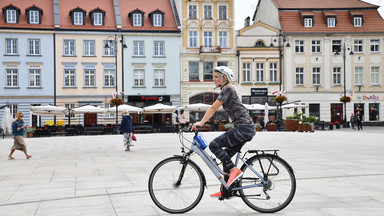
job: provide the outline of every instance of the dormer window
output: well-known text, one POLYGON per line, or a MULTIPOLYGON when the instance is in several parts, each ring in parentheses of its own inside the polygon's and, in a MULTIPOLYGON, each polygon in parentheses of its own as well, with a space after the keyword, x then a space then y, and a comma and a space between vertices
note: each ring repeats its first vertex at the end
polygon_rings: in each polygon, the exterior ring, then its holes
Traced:
POLYGON ((70 11, 70 14, 72 18, 72 25, 84 25, 85 23, 85 17, 86 11, 78 7, 79 8, 73 9, 74 10, 70 11))
POLYGON ((10 5, 8 6, 3 8, 4 18, 4 22, 7 23, 18 23, 19 21, 19 19, 20 9, 12 5, 10 5))
POLYGON ((142 11, 138 9, 137 9, 133 11, 128 14, 129 18, 130 16, 131 21, 131 25, 134 26, 144 26, 144 19, 143 21, 144 15, 145 13, 142 11))
POLYGON ((39 8, 35 6, 33 6, 26 9, 26 13, 28 18, 28 24, 41 24, 41 16, 43 13, 43 11, 39 8))
POLYGON ((327 27, 336 27, 336 18, 334 17, 328 17, 327 20, 327 27))
POLYGON ((149 16, 151 21, 152 26, 158 26, 156 27, 163 26, 164 14, 166 14, 158 9, 154 11, 150 13, 149 12, 149 16))
POLYGON ((300 11, 300 12, 302 19, 302 23, 304 27, 313 27, 314 23, 314 15, 312 11, 300 11))
POLYGON ((313 27, 313 18, 311 17, 306 17, 308 18, 304 18, 304 27, 313 27))
POLYGON ((362 25, 362 19, 363 21, 362 17, 358 16, 354 16, 356 17, 353 17, 353 23, 355 27, 361 27, 362 25))
POLYGON ((105 11, 102 10, 98 8, 94 10, 89 13, 91 18, 92 24, 92 25, 97 26, 104 26, 105 22, 104 23, 105 11))

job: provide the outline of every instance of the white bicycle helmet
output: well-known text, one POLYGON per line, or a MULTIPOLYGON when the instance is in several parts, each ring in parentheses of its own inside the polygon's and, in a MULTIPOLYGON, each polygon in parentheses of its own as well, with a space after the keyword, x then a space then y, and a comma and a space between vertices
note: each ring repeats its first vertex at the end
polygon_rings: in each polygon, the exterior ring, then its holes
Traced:
POLYGON ((213 68, 213 72, 218 72, 222 74, 226 75, 226 77, 227 77, 229 81, 232 81, 233 76, 233 72, 229 67, 223 66, 220 66, 213 68))

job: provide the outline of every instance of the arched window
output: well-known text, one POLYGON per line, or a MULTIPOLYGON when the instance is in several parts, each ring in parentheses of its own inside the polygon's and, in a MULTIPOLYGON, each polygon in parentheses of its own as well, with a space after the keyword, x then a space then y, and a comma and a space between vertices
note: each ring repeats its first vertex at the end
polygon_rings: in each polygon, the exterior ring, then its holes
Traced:
POLYGON ((260 40, 255 43, 255 47, 265 47, 265 45, 263 41, 260 40))

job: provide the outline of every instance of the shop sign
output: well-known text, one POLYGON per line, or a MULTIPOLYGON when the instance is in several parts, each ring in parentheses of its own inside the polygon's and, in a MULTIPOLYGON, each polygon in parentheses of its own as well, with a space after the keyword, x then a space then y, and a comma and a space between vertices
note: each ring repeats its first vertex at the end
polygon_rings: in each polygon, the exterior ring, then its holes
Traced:
POLYGON ((170 96, 168 95, 164 95, 160 96, 128 96, 128 101, 131 102, 146 102, 150 101, 159 102, 170 102, 170 96))
POLYGON ((357 100, 370 100, 377 101, 379 100, 379 96, 372 95, 370 96, 363 95, 363 96, 358 95, 357 98, 357 100))
POLYGON ((268 93, 268 89, 266 88, 251 88, 251 96, 266 97, 267 97, 268 93))

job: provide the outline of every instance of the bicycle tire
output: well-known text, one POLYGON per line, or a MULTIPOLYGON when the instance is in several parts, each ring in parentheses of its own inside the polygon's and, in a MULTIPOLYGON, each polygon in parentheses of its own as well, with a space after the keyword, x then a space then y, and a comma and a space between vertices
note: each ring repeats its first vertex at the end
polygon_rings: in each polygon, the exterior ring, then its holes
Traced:
POLYGON ((184 213, 189 211, 196 207, 201 200, 205 189, 205 178, 203 173, 196 163, 190 160, 185 161, 182 156, 176 156, 165 159, 157 164, 152 171, 149 178, 148 185, 150 196, 154 203, 162 210, 169 213, 184 213), (186 167, 180 186, 175 184, 178 180, 184 164, 186 163, 186 167))
MULTIPOLYGON (((276 155, 268 154, 264 154, 262 155, 256 155, 247 160, 246 163, 252 167, 267 180, 268 184, 264 186, 244 189, 240 190, 240 195, 244 202, 251 208, 262 213, 271 213, 279 211, 287 207, 294 197, 296 189, 296 181, 295 176, 291 167, 286 161, 276 155)), ((239 181, 239 187, 255 184, 261 184, 262 182, 260 178, 259 178, 244 164, 240 169, 245 173, 239 181)))

